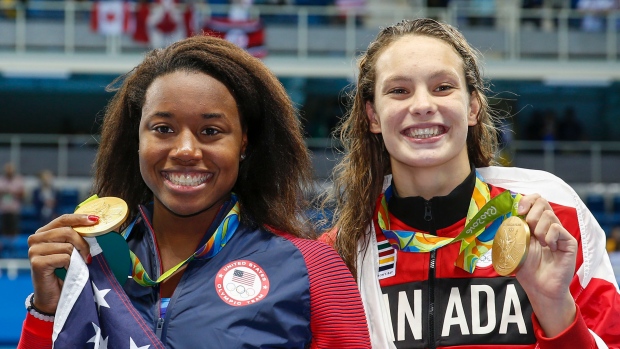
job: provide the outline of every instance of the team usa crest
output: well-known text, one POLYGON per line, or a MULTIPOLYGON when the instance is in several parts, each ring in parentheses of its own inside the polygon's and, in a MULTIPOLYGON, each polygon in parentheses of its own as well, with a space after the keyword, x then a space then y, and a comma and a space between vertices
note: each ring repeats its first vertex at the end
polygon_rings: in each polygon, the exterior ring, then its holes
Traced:
POLYGON ((269 291, 270 283, 267 275, 261 266, 251 261, 247 260, 237 260, 228 263, 220 269, 215 278, 215 289, 222 301, 232 306, 246 306, 260 301, 266 297, 269 291))

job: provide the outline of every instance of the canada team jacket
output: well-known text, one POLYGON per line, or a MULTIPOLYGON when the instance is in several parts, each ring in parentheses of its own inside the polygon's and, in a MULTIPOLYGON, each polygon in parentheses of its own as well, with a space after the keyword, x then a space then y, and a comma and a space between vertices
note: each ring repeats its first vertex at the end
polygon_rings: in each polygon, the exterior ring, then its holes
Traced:
MULTIPOLYGON (((190 348, 370 348, 367 324, 358 290, 353 277, 335 251, 324 243, 297 238, 286 234, 273 233, 263 229, 252 229, 241 223, 232 238, 216 256, 209 260, 195 260, 189 263, 171 299, 164 318, 160 317, 160 299, 158 287, 142 287, 130 279, 123 287, 134 306, 167 348, 183 349, 190 348)), ((155 279, 160 273, 160 260, 154 233, 150 225, 150 212, 141 206, 141 212, 127 240, 132 251, 136 254, 151 277, 155 279)), ((51 348, 51 324, 27 315, 19 348, 51 348)))
MULTIPOLYGON (((579 250, 574 277, 569 289, 577 305, 577 317, 571 326, 555 338, 545 338, 544 333, 537 323, 527 296, 515 277, 501 277, 493 270, 490 252, 481 257, 472 274, 455 267, 454 263, 459 251, 459 244, 450 244, 430 253, 394 252, 388 257, 384 251, 379 254, 380 246, 385 246, 385 239, 376 222, 368 229, 371 238, 367 248, 360 248, 358 255, 358 280, 369 325, 373 348, 451 348, 456 349, 493 348, 528 349, 539 348, 620 348, 620 295, 605 247, 605 234, 573 189, 558 178, 546 172, 513 168, 490 167, 478 169, 479 173, 490 186, 492 198, 506 190, 524 194, 538 193, 548 200, 563 225, 579 242, 579 250), (395 266, 382 263, 392 258, 396 261, 395 266)), ((454 237, 464 228, 465 216, 458 222, 436 232, 439 236, 454 237)), ((397 219, 390 213, 391 229, 413 230, 397 219)))

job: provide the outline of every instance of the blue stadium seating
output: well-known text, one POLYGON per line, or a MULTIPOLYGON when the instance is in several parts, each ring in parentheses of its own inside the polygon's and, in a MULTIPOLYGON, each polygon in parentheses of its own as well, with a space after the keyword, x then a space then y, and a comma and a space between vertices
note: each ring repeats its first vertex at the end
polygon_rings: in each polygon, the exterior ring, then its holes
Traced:
POLYGON ((68 213, 73 213, 76 207, 80 201, 79 193, 78 189, 69 188, 65 188, 60 190, 58 194, 57 209, 57 213, 60 215, 68 213))
POLYGON ((609 216, 606 210, 605 197, 601 194, 591 193, 586 196, 585 201, 586 205, 605 232, 609 234, 610 229, 609 216))
POLYGON ((620 226, 620 195, 615 195, 612 199, 612 208, 610 216, 609 222, 612 227, 615 226, 620 226))
POLYGON ((22 207, 21 211, 20 220, 20 234, 25 235, 29 235, 33 233, 41 226, 35 207, 31 205, 27 205, 22 207))
POLYGON ((73 206, 73 210, 76 207, 79 202, 79 193, 78 189, 72 188, 64 188, 59 191, 58 196, 58 200, 57 205, 60 206, 73 206))
POLYGON ((596 215, 597 214, 605 213, 606 212, 605 205, 605 199, 603 195, 601 194, 596 194, 592 193, 587 195, 585 202, 586 205, 591 212, 596 215))

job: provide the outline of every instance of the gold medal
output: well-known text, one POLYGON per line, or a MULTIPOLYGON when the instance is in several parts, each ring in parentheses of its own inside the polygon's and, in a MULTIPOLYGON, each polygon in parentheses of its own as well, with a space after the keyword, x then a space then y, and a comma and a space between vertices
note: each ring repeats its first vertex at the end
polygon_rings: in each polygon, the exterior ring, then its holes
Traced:
POLYGON ((99 217, 99 221, 97 224, 90 226, 81 226, 73 227, 80 235, 90 237, 102 235, 109 232, 117 230, 127 218, 129 212, 128 207, 124 200, 116 197, 102 197, 87 202, 78 208, 75 212, 77 214, 81 214, 94 215, 99 217))
POLYGON ((511 216, 502 222, 493 240, 492 251, 492 263, 496 272, 502 276, 506 276, 517 272, 525 260, 529 249, 530 237, 530 230, 528 224, 521 218, 517 216, 511 216))

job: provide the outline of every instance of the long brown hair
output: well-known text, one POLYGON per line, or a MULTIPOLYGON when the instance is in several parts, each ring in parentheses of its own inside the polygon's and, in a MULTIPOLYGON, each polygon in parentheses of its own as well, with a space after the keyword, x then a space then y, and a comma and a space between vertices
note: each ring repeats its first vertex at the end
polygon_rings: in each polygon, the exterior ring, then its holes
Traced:
POLYGON ((101 134, 101 141, 94 165, 94 192, 102 196, 118 196, 128 203, 132 215, 136 215, 138 205, 153 201, 153 195, 142 178, 139 170, 138 131, 146 91, 157 77, 177 71, 200 72, 213 77, 225 85, 236 100, 243 129, 247 132, 248 142, 245 160, 241 162, 238 177, 233 189, 241 205, 241 218, 246 224, 268 226, 299 236, 308 236, 310 227, 301 218, 305 204, 303 195, 311 188, 312 170, 310 158, 303 139, 300 122, 289 98, 282 85, 263 63, 238 47, 222 39, 204 36, 196 36, 175 43, 166 48, 151 51, 137 67, 111 84, 108 89, 117 91, 106 108, 101 134))
POLYGON ((365 107, 367 101, 374 102, 376 75, 376 61, 386 48, 402 37, 408 35, 419 35, 437 38, 451 45, 462 59, 468 91, 478 99, 481 108, 477 117, 479 122, 474 126, 469 127, 467 138, 467 148, 469 159, 476 167, 490 166, 497 151, 497 132, 485 93, 487 88, 479 70, 479 53, 469 45, 461 33, 450 25, 426 18, 406 20, 392 26, 382 29, 366 51, 358 60, 358 77, 356 87, 350 96, 350 110, 336 131, 344 150, 344 156, 334 169, 334 186, 328 199, 335 203, 335 224, 338 230, 335 246, 351 271, 356 276, 356 259, 358 244, 363 243, 364 249, 368 242, 366 232, 372 221, 376 201, 382 190, 384 176, 391 173, 390 157, 384 145, 382 134, 371 133, 365 107))

